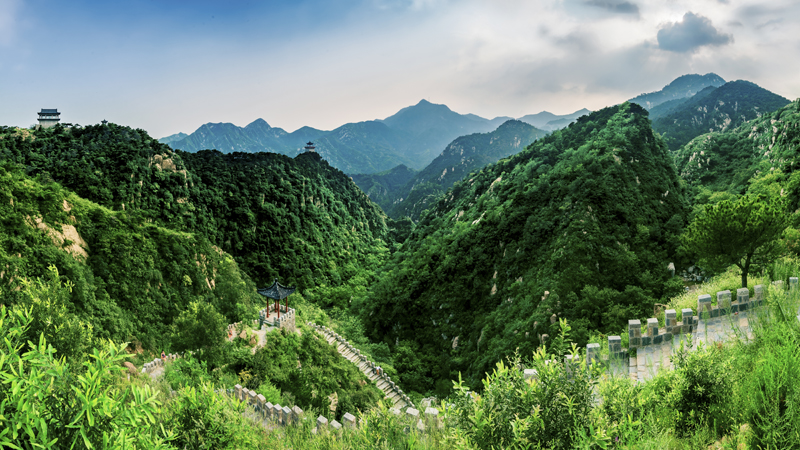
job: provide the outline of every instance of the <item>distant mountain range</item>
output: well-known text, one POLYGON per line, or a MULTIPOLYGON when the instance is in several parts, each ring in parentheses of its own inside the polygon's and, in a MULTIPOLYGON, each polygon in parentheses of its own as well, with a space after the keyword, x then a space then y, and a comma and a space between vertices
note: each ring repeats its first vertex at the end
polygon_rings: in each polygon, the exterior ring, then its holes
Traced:
MULTIPOLYGON (((224 153, 239 152, 271 152, 294 156, 303 151, 303 147, 307 141, 313 141, 317 152, 333 166, 347 173, 379 173, 401 165, 413 170, 419 170, 425 167, 439 155, 445 146, 459 136, 492 131, 512 118, 503 116, 489 120, 473 114, 459 114, 442 105, 423 100, 415 105, 404 108, 386 119, 345 124, 331 131, 325 131, 307 127, 303 127, 292 133, 270 125, 261 118, 244 127, 239 127, 230 123, 206 123, 191 134, 179 133, 158 140, 176 149, 193 152, 205 149, 216 149, 224 153)), ((590 113, 586 108, 571 114, 557 115, 547 112, 524 116, 518 120, 528 123, 541 130, 550 131, 565 127, 582 115, 590 113)))
POLYGON ((591 114, 590 110, 584 108, 571 114, 563 115, 556 115, 547 111, 539 112, 541 113, 527 115, 520 118, 518 120, 525 122, 541 130, 548 131, 553 131, 564 128, 581 116, 591 114))
POLYGON ((353 175, 354 182, 391 216, 397 218, 407 217, 417 220, 422 212, 457 181, 462 179, 473 171, 504 158, 517 153, 536 140, 549 134, 524 122, 512 119, 505 122, 494 131, 487 133, 477 133, 460 137, 454 140, 426 167, 422 171, 416 172, 409 170, 403 165, 382 173, 353 175))
POLYGON ((641 94, 627 101, 632 103, 636 103, 649 110, 661 104, 669 101, 693 96, 705 88, 711 86, 717 87, 725 84, 725 80, 718 75, 713 73, 709 73, 704 75, 694 74, 689 74, 678 77, 662 89, 651 93, 641 94))
POLYGON ((760 87, 754 83, 739 80, 726 83, 720 87, 708 86, 690 98, 670 101, 670 106, 665 103, 659 106, 668 106, 658 111, 653 120, 653 129, 661 135, 671 150, 676 150, 701 134, 712 132, 720 132, 735 128, 745 122, 759 117, 764 114, 778 109, 788 104, 790 100, 760 87))
POLYGON ((160 142, 169 144, 172 148, 192 152, 207 149, 216 149, 225 153, 238 152, 271 152, 294 156, 301 152, 306 141, 314 141, 318 153, 332 165, 347 173, 373 173, 387 170, 398 165, 405 165, 411 168, 421 169, 434 159, 448 143, 457 137, 473 133, 491 131, 510 118, 500 117, 490 120, 471 114, 459 114, 442 105, 435 104, 423 100, 413 106, 407 107, 386 119, 345 124, 331 131, 319 130, 306 126, 290 134, 280 128, 272 127, 261 118, 243 128, 229 123, 206 123, 189 136, 182 133, 162 138, 160 142))

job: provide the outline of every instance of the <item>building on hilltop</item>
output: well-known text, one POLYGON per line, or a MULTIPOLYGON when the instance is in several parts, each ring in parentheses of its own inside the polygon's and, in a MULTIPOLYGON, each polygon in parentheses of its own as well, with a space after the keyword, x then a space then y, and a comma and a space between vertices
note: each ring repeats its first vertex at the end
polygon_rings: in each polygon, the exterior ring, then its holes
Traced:
POLYGON ((313 152, 315 151, 315 147, 313 143, 309 141, 304 148, 306 152, 313 152))
POLYGON ((43 109, 39 112, 38 123, 39 121, 38 127, 47 128, 54 126, 60 121, 60 113, 55 109, 43 109))

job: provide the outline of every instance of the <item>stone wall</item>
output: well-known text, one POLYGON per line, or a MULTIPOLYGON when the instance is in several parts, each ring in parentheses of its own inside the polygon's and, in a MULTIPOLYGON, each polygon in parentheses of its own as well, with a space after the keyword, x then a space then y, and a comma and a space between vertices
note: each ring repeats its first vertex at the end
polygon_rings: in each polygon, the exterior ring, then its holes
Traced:
MULTIPOLYGON (((147 374, 151 374, 159 368, 163 368, 166 362, 173 361, 183 356, 183 354, 171 353, 166 355, 165 359, 157 358, 154 359, 150 362, 144 364, 141 373, 147 374)), ((193 352, 189 352, 190 354, 193 352)))
MULTIPOLYGON (((291 425, 300 422, 306 418, 303 410, 297 406, 290 407, 268 402, 264 396, 241 386, 237 384, 233 389, 216 391, 228 395, 246 404, 251 413, 246 415, 266 428, 291 425)), ((422 415, 419 410, 408 406, 403 413, 397 408, 391 408, 390 412, 407 420, 410 426, 419 431, 444 428, 440 418, 438 409, 431 407, 427 407, 422 415)), ((342 416, 342 422, 335 420, 329 421, 325 416, 319 416, 316 420, 315 433, 327 432, 340 430, 357 428, 360 424, 355 415, 348 412, 342 416)))
POLYGON ((391 399, 395 406, 406 407, 413 405, 409 397, 385 373, 382 368, 370 360, 344 338, 325 326, 321 326, 309 321, 307 325, 324 336, 328 341, 337 343, 337 350, 344 357, 352 362, 373 381, 375 381, 377 386, 391 399))
MULTIPOLYGON (((694 347, 701 342, 705 343, 722 342, 744 338, 753 338, 749 322, 763 307, 767 286, 757 285, 753 287, 754 294, 752 299, 747 288, 737 289, 735 301, 730 291, 716 292, 717 304, 712 306, 712 295, 704 294, 698 296, 697 314, 690 308, 681 310, 680 315, 675 309, 666 310, 663 328, 657 318, 648 318, 643 331, 641 321, 637 319, 629 320, 628 327, 629 347, 636 350, 636 356, 631 356, 629 349, 623 348, 621 336, 608 336, 608 358, 601 361, 608 365, 609 373, 613 376, 629 376, 636 381, 643 381, 651 377, 661 368, 671 368, 670 357, 682 343, 694 347)), ((589 343, 586 349, 586 357, 591 362, 595 361, 600 362, 600 343, 589 343)), ((798 277, 791 277, 789 281, 789 289, 796 289, 798 285, 798 277)), ((783 280, 771 283, 780 289, 784 288, 783 280)))

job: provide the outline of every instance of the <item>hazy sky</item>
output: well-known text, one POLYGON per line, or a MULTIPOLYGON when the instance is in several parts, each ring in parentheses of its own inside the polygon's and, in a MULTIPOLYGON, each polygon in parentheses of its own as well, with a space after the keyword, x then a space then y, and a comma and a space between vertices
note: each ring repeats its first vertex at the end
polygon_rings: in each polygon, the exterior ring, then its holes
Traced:
POLYGON ((230 122, 242 126, 258 118, 290 131, 304 125, 328 130, 348 122, 383 118, 422 99, 445 104, 459 113, 473 113, 489 118, 502 115, 517 117, 545 110, 562 115, 584 107, 595 110, 662 87, 681 74, 715 72, 726 80, 745 79, 793 100, 800 95, 800 2, 793 0, 754 1, 750 0, 429 0, 153 1, 82 1, 0 0, 0 125, 30 126, 40 108, 59 108, 64 122, 91 124, 103 119, 147 130, 154 137, 193 131, 205 122, 230 122))

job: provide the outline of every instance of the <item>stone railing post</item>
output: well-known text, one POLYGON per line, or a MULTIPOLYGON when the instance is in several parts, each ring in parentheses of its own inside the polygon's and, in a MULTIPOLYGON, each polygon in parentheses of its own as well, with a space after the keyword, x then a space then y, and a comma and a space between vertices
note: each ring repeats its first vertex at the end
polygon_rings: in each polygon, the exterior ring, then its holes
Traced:
POLYGON ((262 419, 266 419, 266 413, 265 409, 266 403, 266 399, 262 394, 258 394, 256 397, 257 405, 257 409, 259 413, 259 415, 262 419))
POLYGON ((691 335, 693 331, 693 310, 689 308, 685 308, 681 310, 682 314, 682 330, 683 334, 691 335))
MULTIPOLYGON (((622 345, 622 340, 620 336, 608 336, 609 361, 608 359, 609 367, 609 372, 611 375, 624 374, 625 366, 625 358, 626 354, 623 352, 622 345)), ((634 324, 639 336, 639 342, 641 342, 641 330, 639 325, 634 324)), ((629 328, 629 335, 633 330, 629 328)), ((629 327, 632 326, 629 320, 629 327)), ((634 322, 639 322, 639 319, 634 322)))
MULTIPOLYGON (((643 346, 643 339, 641 333, 641 321, 637 319, 635 320, 629 320, 628 326, 629 338, 629 345, 634 348, 638 347, 643 346)), ((609 344, 611 343, 609 340, 609 344)))
POLYGON ((753 301, 755 302, 755 306, 762 306, 764 298, 764 293, 765 289, 764 285, 757 285, 755 286, 754 287, 754 297, 753 301))
POLYGON ((711 318, 711 296, 707 294, 703 294, 698 297, 698 316, 703 320, 707 320, 711 318))
POLYGON ((321 415, 317 418, 316 422, 317 426, 317 431, 318 433, 323 431, 327 429, 328 425, 328 419, 321 415))
POLYGON ((746 288, 738 288, 737 291, 737 301, 739 305, 739 311, 746 311, 751 308, 749 308, 749 290, 746 288))
POLYGON ((443 426, 439 420, 439 413, 438 409, 431 407, 427 407, 424 412, 425 422, 426 426, 431 429, 441 428, 443 426))
POLYGON ((726 315, 731 313, 732 298, 732 294, 730 290, 723 291, 717 292, 717 304, 720 310, 720 315, 726 315))
POLYGON ((673 335, 673 336, 681 333, 681 327, 677 321, 677 311, 673 309, 665 310, 665 327, 667 334, 673 335))
POLYGON ((355 416, 354 416, 348 412, 349 413, 345 413, 342 417, 342 421, 345 429, 346 428, 355 428, 356 424, 356 420, 355 416))
POLYGON ((242 393, 243 389, 241 385, 238 384, 234 386, 235 392, 235 398, 238 400, 242 400, 242 393))
POLYGON ((282 411, 283 421, 284 425, 288 425, 292 423, 294 418, 293 419, 293 414, 291 409, 287 406, 283 406, 282 411))
POLYGON ((296 405, 292 407, 293 418, 294 416, 295 420, 299 422, 299 421, 303 419, 304 415, 304 411, 296 405))
POLYGON ((595 363, 599 361, 600 348, 600 344, 596 343, 589 343, 587 346, 587 364, 591 364, 595 363))
POLYGON ((271 402, 266 402, 265 405, 265 419, 270 420, 274 419, 273 414, 274 408, 273 410, 274 406, 271 402))

